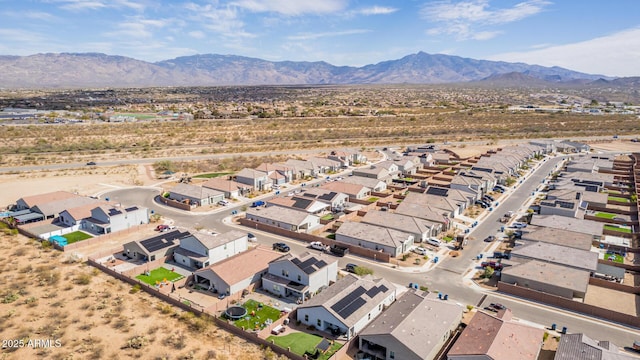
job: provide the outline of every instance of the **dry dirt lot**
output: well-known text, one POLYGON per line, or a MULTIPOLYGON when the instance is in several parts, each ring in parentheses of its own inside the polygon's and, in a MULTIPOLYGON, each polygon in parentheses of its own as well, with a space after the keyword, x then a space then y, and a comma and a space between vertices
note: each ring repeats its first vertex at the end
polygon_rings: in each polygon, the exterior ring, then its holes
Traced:
POLYGON ((634 316, 638 316, 640 313, 640 297, 637 295, 623 292, 601 287, 591 285, 587 288, 587 292, 584 301, 585 303, 608 309, 614 309, 616 311, 634 316))
POLYGON ((226 359, 277 359, 273 353, 225 332, 209 322, 170 306, 143 292, 131 293, 132 287, 82 263, 70 261, 64 253, 49 249, 43 249, 39 243, 21 236, 9 236, 2 233, 0 240, 4 246, 3 252, 0 256, 0 271, 3 280, 0 284, 0 338, 4 340, 19 339, 27 340, 44 339, 59 340, 59 346, 40 348, 25 347, 0 350, 0 358, 5 359, 226 359))

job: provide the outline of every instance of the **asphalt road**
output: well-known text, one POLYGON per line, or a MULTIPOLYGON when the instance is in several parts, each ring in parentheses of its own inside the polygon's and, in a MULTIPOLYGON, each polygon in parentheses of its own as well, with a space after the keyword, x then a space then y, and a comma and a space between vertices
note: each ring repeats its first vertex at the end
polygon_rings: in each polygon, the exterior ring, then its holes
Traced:
MULTIPOLYGON (((548 326, 555 322, 560 327, 565 326, 572 332, 583 332, 594 339, 610 341, 621 347, 627 346, 639 338, 638 332, 627 327, 591 318, 545 305, 539 304, 470 286, 462 277, 475 264, 475 255, 484 251, 489 244, 482 241, 488 235, 495 234, 501 225, 498 219, 507 211, 518 211, 528 201, 531 194, 562 159, 558 157, 543 162, 533 173, 528 175, 512 194, 498 205, 471 233, 477 240, 470 241, 463 251, 462 256, 455 258, 448 257, 430 271, 421 273, 395 267, 391 264, 384 264, 353 256, 338 258, 339 266, 342 270, 348 262, 374 269, 374 274, 400 285, 407 285, 411 282, 426 286, 432 291, 438 291, 449 295, 449 300, 465 305, 469 304, 482 307, 492 302, 499 302, 512 309, 516 318, 548 326)), ((158 204, 152 199, 161 193, 159 189, 149 188, 131 188, 109 191, 101 196, 129 205, 142 205, 174 221, 177 225, 194 228, 201 227, 218 232, 224 232, 238 227, 222 220, 229 217, 232 210, 239 209, 242 205, 229 206, 207 214, 187 213, 158 204)), ((305 243, 259 231, 250 231, 256 234, 259 243, 269 246, 275 242, 285 242, 290 245, 292 253, 297 254, 307 251, 318 251, 309 249, 305 243)), ((283 192, 287 192, 296 188, 288 188, 283 192)))

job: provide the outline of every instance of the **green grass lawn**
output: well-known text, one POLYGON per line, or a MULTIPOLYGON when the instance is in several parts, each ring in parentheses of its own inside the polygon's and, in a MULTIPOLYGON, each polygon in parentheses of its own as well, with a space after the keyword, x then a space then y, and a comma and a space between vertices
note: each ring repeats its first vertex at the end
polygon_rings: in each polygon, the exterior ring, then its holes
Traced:
POLYGON ((155 286, 157 282, 161 282, 165 279, 171 282, 173 282, 183 278, 181 274, 174 272, 163 267, 158 268, 150 271, 150 276, 143 274, 136 276, 136 278, 150 285, 155 286))
POLYGON ((380 199, 377 197, 370 197, 370 198, 366 200, 370 203, 372 203, 376 202, 380 199))
MULTIPOLYGON (((285 349, 290 348, 292 352, 301 356, 305 354, 305 352, 314 353, 315 351, 315 347, 322 341, 322 337, 316 335, 299 332, 295 332, 284 336, 271 336, 267 338, 268 341, 272 341, 277 345, 285 349)), ((342 344, 335 342, 325 354, 321 355, 318 359, 325 360, 329 359, 332 355, 342 347, 342 344)))
POLYGON ((202 174, 194 176, 196 178, 213 178, 228 175, 233 173, 229 172, 219 172, 217 173, 210 173, 202 174))
POLYGON ((632 232, 630 228, 619 227, 610 225, 604 225, 604 229, 609 230, 625 233, 630 233, 632 232))
POLYGON ((626 198, 612 196, 608 196, 608 200, 613 201, 628 203, 630 202, 630 199, 626 198))
POLYGON ((624 261, 624 259, 621 255, 615 254, 611 254, 607 253, 604 257, 605 260, 610 260, 617 263, 621 263, 621 265, 624 261))
POLYGON ((254 300, 249 300, 242 305, 247 310, 248 316, 247 314, 248 319, 242 319, 235 321, 235 325, 242 328, 247 329, 255 329, 257 322, 257 324, 261 330, 264 326, 263 325, 267 319, 271 319, 273 321, 279 319, 281 315, 280 310, 273 308, 263 304, 262 308, 258 309, 258 302, 254 300), (252 311, 255 311, 255 316, 251 316, 252 311))
POLYGON ((321 220, 329 221, 327 220, 333 220, 333 218, 334 218, 332 214, 327 214, 323 216, 322 215, 321 220))
POLYGON ((594 216, 601 218, 610 219, 614 219, 612 218, 616 217, 616 214, 606 213, 602 212, 598 212, 594 214, 596 215, 594 216))
POLYGON ((444 238, 443 236, 443 241, 447 243, 453 241, 453 238, 449 236, 445 236, 444 238))
POLYGON ((65 235, 62 236, 67 239, 67 243, 70 244, 92 238, 92 236, 86 233, 80 231, 76 231, 65 235))

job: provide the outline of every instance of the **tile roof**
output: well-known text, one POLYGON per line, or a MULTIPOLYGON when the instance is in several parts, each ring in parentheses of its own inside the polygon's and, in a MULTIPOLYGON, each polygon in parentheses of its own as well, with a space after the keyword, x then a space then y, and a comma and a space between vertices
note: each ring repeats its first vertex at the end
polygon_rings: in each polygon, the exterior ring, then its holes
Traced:
POLYGON ((336 181, 330 182, 325 184, 320 187, 320 189, 325 189, 342 193, 346 194, 350 196, 354 197, 360 194, 363 190, 370 192, 371 189, 363 185, 344 182, 345 181, 336 181))
POLYGON ((533 360, 537 359, 542 343, 544 330, 512 321, 509 314, 501 319, 478 310, 472 319, 448 353, 453 359, 464 358, 475 355, 480 356, 484 355, 494 360, 533 360))
POLYGON ((502 271, 502 275, 508 275, 531 280, 543 283, 548 283, 551 279, 554 286, 571 290, 577 292, 586 293, 589 281, 590 272, 586 270, 582 270, 536 260, 531 260, 510 266, 506 266, 502 271))
POLYGON ((172 193, 197 199, 203 199, 218 196, 224 194, 221 192, 213 189, 191 184, 179 183, 169 191, 172 193))
POLYGON ((638 358, 630 354, 627 355, 620 352, 617 346, 607 341, 597 341, 590 338, 586 335, 581 333, 575 334, 563 334, 560 339, 554 360, 582 360, 586 359, 593 360, 632 360, 638 358))
POLYGON ((266 271, 269 263, 281 257, 283 254, 259 246, 243 252, 202 269, 197 270, 196 274, 201 275, 206 272, 213 272, 227 284, 232 285, 250 277, 257 273, 266 271))
POLYGON ((196 232, 192 233, 192 236, 202 243, 205 246, 209 249, 213 249, 215 248, 234 241, 247 236, 247 233, 241 231, 235 230, 231 230, 231 231, 217 235, 212 235, 200 232, 196 232))
POLYGON ((251 208, 247 209, 247 214, 276 221, 282 223, 295 225, 299 225, 306 220, 308 216, 315 216, 304 211, 298 210, 292 208, 277 206, 272 206, 264 208, 251 208))
POLYGON ((381 226, 368 224, 360 222, 347 221, 340 226, 336 232, 336 235, 348 236, 353 238, 396 248, 402 246, 409 238, 414 236, 407 232, 392 229, 381 226))
POLYGON ((441 339, 449 334, 449 330, 456 327, 460 322, 463 310, 461 306, 455 303, 440 300, 410 290, 401 296, 370 324, 360 332, 360 336, 375 335, 390 335, 416 354, 421 358, 427 358, 433 351, 435 346, 441 344, 441 339))
POLYGON ((57 191, 53 192, 23 197, 21 199, 28 207, 32 207, 38 205, 51 202, 63 200, 71 198, 75 198, 82 197, 80 195, 65 191, 57 191))

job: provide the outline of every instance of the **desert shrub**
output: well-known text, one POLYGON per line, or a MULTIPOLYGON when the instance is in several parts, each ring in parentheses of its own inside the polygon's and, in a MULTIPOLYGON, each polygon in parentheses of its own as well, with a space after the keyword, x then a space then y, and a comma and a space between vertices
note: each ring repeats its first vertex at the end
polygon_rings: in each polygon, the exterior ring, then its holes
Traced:
POLYGON ((5 294, 4 294, 2 298, 2 303, 6 304, 16 302, 14 301, 18 300, 19 296, 17 293, 13 292, 9 292, 5 294))
POLYGON ((74 284, 75 283, 79 285, 86 285, 90 284, 92 276, 91 274, 87 273, 79 273, 74 280, 74 284))

